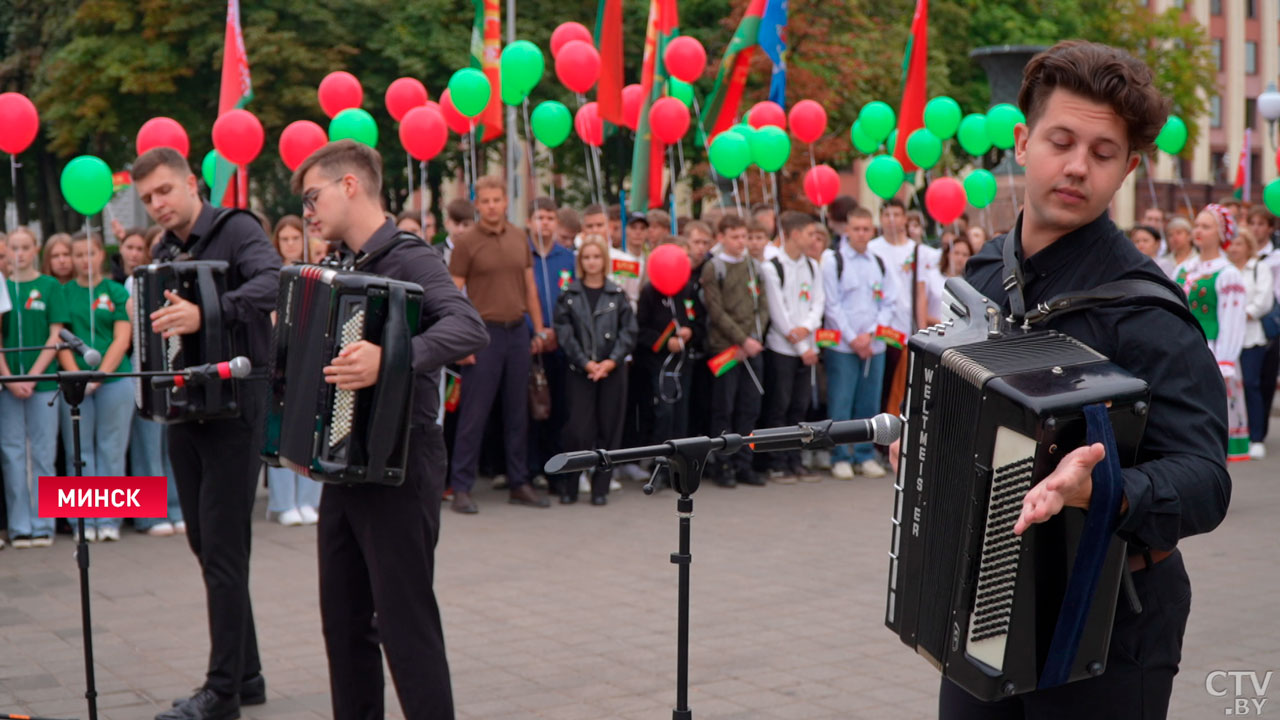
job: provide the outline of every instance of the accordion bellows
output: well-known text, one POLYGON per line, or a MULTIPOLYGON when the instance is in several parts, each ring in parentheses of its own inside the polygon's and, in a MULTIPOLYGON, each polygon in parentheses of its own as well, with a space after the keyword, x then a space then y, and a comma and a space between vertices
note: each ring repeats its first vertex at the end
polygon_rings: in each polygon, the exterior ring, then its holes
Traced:
POLYGON ((411 341, 421 316, 422 290, 419 285, 370 274, 311 265, 293 265, 282 269, 273 341, 263 457, 270 465, 286 467, 314 479, 333 483, 399 485, 404 481, 413 394, 411 341), (341 390, 325 381, 323 371, 343 348, 364 339, 382 348, 378 382, 361 390, 341 390))
MULTIPOLYGON (((1083 444, 1085 432, 1084 406, 1105 403, 1123 467, 1133 463, 1146 422, 1148 386, 1081 342, 1058 332, 1010 327, 993 304, 962 280, 948 280, 943 307, 953 319, 915 334, 909 341, 908 393, 892 527, 886 625, 963 689, 985 701, 1036 690, 1048 656, 1087 513, 1072 507, 1017 537, 1013 532, 1026 492, 1053 470, 1064 455, 1083 444)), ((1069 670, 1071 682, 1104 672, 1120 580, 1125 565, 1125 544, 1113 535, 1069 670)))

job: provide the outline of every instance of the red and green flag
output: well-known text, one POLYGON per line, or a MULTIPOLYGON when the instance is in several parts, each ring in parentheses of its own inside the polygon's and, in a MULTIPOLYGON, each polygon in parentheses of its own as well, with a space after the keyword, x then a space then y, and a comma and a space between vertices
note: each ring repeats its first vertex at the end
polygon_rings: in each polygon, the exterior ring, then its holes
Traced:
MULTIPOLYGON (((1251 146, 1251 128, 1246 128, 1242 147, 1237 166, 1237 170, 1233 186, 1233 195, 1237 200, 1241 200, 1246 203, 1250 202, 1251 174, 1250 152, 1251 146)), ((1237 217, 1237 222, 1241 221, 1237 217)))
POLYGON ((471 41, 471 67, 482 70, 489 80, 492 89, 488 105, 476 119, 478 137, 486 143, 503 135, 503 109, 500 88, 501 21, 500 14, 500 0, 474 0, 475 16, 471 41))
POLYGON ((758 46, 758 39, 761 22, 767 4, 766 0, 750 0, 747 10, 727 48, 721 61, 716 79, 701 120, 703 128, 709 139, 735 124, 753 52, 758 46))
POLYGON ((450 375, 446 385, 445 396, 445 412, 451 413, 457 410, 460 400, 461 378, 450 375))
POLYGON ((823 328, 816 331, 815 336, 816 344, 820 347, 826 348, 839 346, 841 338, 841 332, 837 329, 829 329, 823 328))
POLYGON ((653 137, 648 118, 650 105, 663 95, 668 77, 662 57, 667 43, 678 34, 678 12, 676 0, 651 0, 642 62, 641 81, 643 99, 633 151, 632 176, 629 209, 635 211, 642 211, 663 206, 664 169, 665 145, 653 137))
POLYGON ((624 83, 623 62, 622 0, 598 0, 597 18, 594 36, 597 49, 601 59, 601 69, 597 87, 597 99, 599 116, 604 120, 618 126, 623 125, 622 88, 624 83))
POLYGON ((676 322, 671 320, 659 337, 651 347, 652 352, 656 354, 660 352, 664 348, 666 344, 675 333, 677 328, 676 322))
POLYGON ((894 156, 908 173, 918 168, 910 161, 906 151, 906 143, 912 132, 924 126, 923 114, 927 99, 928 21, 928 0, 918 0, 903 60, 903 97, 898 114, 897 139, 896 147, 892 149, 894 156))
POLYGON ((906 345, 906 337, 904 333, 888 326, 878 325, 875 330, 874 339, 879 340, 890 346, 901 349, 906 345))
POLYGON ((131 175, 128 171, 119 171, 112 174, 113 194, 132 184, 131 175))
MULTIPOLYGON (((244 108, 253 97, 252 85, 249 65, 241 28, 239 0, 228 0, 218 112, 218 116, 235 109, 244 108)), ((216 207, 232 204, 238 207, 248 207, 247 171, 217 156, 214 183, 211 189, 211 203, 216 207)))
POLYGON ((738 365, 740 361, 739 356, 741 352, 740 346, 735 345, 714 356, 707 361, 708 366, 714 377, 720 377, 738 365))

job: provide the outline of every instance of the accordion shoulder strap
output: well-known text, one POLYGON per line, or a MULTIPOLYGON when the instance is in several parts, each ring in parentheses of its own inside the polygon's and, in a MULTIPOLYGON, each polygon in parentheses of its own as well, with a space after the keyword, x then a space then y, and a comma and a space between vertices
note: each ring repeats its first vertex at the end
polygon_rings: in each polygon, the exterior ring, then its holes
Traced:
POLYGON ((1100 285, 1088 291, 1060 294, 1025 312, 1025 321, 1029 324, 1044 322, 1050 318, 1073 312, 1109 305, 1152 306, 1163 308, 1175 314, 1203 332, 1202 328, 1189 311, 1185 297, 1158 282, 1137 278, 1128 278, 1114 281, 1100 285))
POLYGON ((371 253, 363 255, 356 260, 353 267, 354 270, 360 270, 371 263, 387 254, 396 247, 407 242, 424 242, 418 236, 407 232, 400 232, 389 241, 386 245, 371 253))

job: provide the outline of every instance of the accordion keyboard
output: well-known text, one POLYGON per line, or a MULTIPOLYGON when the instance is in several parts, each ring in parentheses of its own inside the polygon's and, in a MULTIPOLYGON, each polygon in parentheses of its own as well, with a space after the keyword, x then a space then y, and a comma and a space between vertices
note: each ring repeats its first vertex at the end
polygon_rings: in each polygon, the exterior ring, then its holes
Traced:
MULTIPOLYGON (((331 448, 350 436, 355 410, 356 391, 346 390, 335 390, 332 421, 328 442, 331 448)), ((348 346, 363 339, 364 317, 364 309, 360 308, 354 312, 343 325, 340 334, 340 349, 348 346)))

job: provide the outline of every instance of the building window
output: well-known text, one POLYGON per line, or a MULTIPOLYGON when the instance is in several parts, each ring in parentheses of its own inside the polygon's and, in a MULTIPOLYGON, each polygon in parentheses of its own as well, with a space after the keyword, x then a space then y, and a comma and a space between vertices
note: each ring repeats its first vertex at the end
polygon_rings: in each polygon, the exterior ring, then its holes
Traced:
POLYGON ((1245 46, 1245 70, 1246 74, 1251 75, 1257 74, 1257 50, 1258 46, 1257 42, 1251 41, 1246 41, 1245 46))
POLYGON ((1212 56, 1216 70, 1221 71, 1224 69, 1223 60, 1223 43, 1222 39, 1215 39, 1212 44, 1211 47, 1212 56))
POLYGON ((1215 95, 1210 98, 1210 125, 1214 128, 1222 128, 1222 101, 1220 96, 1215 95))
POLYGON ((1182 9, 1186 9, 1186 0, 1173 0, 1172 4, 1174 8, 1182 9))
POLYGON ((1252 19, 1256 17, 1256 0, 1245 0, 1246 11, 1247 13, 1247 18, 1252 19))
POLYGON ((1210 0, 1210 6, 1212 15, 1217 16, 1222 16, 1222 0, 1210 0))
POLYGON ((1245 127, 1250 128, 1257 129, 1257 102, 1256 98, 1247 98, 1245 108, 1245 127))

